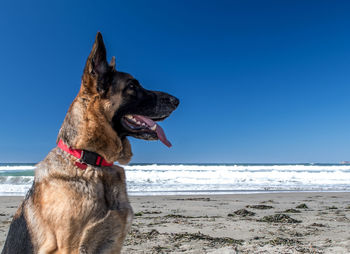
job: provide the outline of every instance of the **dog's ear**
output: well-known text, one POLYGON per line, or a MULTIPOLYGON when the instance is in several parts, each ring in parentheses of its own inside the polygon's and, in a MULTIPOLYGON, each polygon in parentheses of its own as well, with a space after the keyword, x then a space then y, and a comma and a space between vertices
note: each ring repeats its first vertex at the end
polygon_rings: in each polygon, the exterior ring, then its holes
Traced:
POLYGON ((92 49, 87 61, 86 66, 87 67, 90 74, 95 75, 104 75, 108 70, 108 66, 106 54, 106 50, 101 33, 99 32, 98 32, 92 49))
MULTIPOLYGON (((108 91, 109 81, 108 77, 111 69, 107 61, 106 50, 101 33, 97 32, 96 38, 89 56, 86 63, 84 71, 84 77, 88 76, 89 77, 88 81, 91 78, 97 81, 96 84, 96 88, 99 93, 104 93, 107 89, 108 91)), ((91 86, 93 82, 85 82, 86 86, 91 86)))
POLYGON ((115 70, 116 63, 115 60, 115 56, 113 56, 110 62, 110 64, 109 64, 112 69, 115 70))

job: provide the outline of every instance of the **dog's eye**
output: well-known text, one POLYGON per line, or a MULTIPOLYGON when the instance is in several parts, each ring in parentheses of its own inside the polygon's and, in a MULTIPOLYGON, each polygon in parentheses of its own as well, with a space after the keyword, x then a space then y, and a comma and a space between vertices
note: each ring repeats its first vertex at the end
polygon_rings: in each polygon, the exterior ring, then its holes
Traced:
POLYGON ((127 90, 132 91, 134 91, 132 92, 136 91, 137 86, 132 82, 131 82, 127 85, 126 89, 127 87, 127 90))
POLYGON ((124 90, 127 94, 132 95, 134 95, 136 92, 136 85, 132 83, 131 83, 127 84, 127 85, 124 90))
POLYGON ((135 80, 130 80, 127 84, 125 88, 125 91, 126 89, 127 93, 132 94, 136 93, 138 89, 139 85, 137 81, 135 80))

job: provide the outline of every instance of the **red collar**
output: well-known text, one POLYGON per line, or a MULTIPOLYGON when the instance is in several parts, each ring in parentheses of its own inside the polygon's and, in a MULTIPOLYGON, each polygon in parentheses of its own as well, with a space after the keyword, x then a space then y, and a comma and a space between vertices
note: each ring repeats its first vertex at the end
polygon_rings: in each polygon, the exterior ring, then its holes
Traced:
POLYGON ((109 162, 108 162, 102 157, 96 153, 84 150, 78 149, 74 149, 68 146, 61 140, 59 140, 58 145, 59 148, 68 153, 72 155, 78 159, 75 163, 76 166, 83 170, 85 170, 86 169, 88 164, 90 165, 97 166, 103 166, 107 167, 113 165, 113 163, 109 162))

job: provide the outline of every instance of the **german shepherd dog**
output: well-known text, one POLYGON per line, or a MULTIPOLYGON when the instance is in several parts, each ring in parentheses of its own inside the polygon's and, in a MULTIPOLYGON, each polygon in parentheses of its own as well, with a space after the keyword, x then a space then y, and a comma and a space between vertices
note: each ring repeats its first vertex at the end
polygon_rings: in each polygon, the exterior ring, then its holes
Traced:
POLYGON ((33 185, 14 216, 2 253, 6 254, 47 253, 78 253, 82 254, 111 253, 120 253, 122 245, 133 218, 133 212, 128 200, 124 168, 111 164, 117 160, 120 164, 127 164, 132 156, 131 148, 127 136, 148 140, 161 140, 166 146, 171 146, 162 129, 156 122, 167 118, 179 103, 178 99, 166 93, 146 90, 132 75, 115 70, 115 57, 108 64, 102 35, 97 33, 96 39, 85 66, 80 90, 69 109, 59 132, 57 140, 58 146, 51 151, 44 160, 37 164, 33 185))

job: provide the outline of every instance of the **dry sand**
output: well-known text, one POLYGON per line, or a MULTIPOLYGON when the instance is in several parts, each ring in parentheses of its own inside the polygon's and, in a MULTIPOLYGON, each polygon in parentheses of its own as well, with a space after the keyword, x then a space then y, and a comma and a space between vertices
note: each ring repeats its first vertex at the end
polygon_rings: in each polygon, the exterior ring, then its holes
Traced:
MULTIPOLYGON (((350 253, 350 193, 274 193, 270 194, 214 195, 210 196, 164 196, 134 197, 130 198, 135 214, 132 229, 125 242, 123 253, 210 253, 214 254, 247 253, 350 253)), ((0 250, 3 245, 11 219, 22 197, 0 197, 0 250)))

